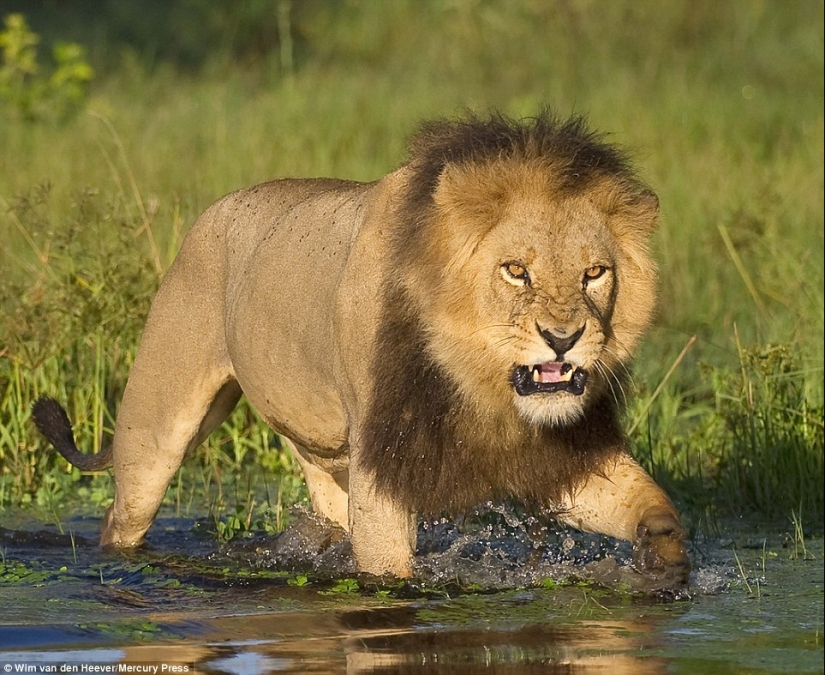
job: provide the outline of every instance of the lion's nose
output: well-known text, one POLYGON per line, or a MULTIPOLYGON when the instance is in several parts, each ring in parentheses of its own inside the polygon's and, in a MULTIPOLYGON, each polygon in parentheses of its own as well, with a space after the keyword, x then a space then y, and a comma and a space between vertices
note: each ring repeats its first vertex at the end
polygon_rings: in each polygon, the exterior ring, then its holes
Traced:
POLYGON ((555 332, 543 328, 537 324, 538 331, 545 341, 556 354, 557 359, 562 359, 563 355, 572 348, 582 335, 584 331, 584 325, 571 334, 565 328, 557 328, 555 332))

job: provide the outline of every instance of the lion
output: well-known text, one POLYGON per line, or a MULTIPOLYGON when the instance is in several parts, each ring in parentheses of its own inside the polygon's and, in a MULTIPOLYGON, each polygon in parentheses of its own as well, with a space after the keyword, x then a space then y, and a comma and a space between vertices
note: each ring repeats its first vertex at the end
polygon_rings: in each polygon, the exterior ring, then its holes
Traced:
POLYGON ((619 421, 630 359, 653 317, 658 276, 647 246, 658 217, 658 198, 633 172, 625 153, 592 130, 580 115, 564 121, 548 110, 522 121, 496 113, 425 122, 411 139, 407 161, 390 174, 370 184, 334 179, 281 179, 236 191, 214 203, 193 225, 154 300, 119 409, 111 448, 91 457, 77 451, 66 412, 52 399, 39 399, 32 412, 37 428, 69 461, 85 471, 114 467, 115 496, 103 522, 100 545, 131 548, 141 543, 181 462, 230 414, 242 395, 291 448, 303 471, 314 510, 348 531, 358 571, 375 575, 412 576, 418 515, 456 514, 488 500, 512 499, 552 510, 559 522, 633 542, 635 566, 642 574, 672 588, 686 586, 690 568, 680 518, 670 499, 631 456, 619 421))

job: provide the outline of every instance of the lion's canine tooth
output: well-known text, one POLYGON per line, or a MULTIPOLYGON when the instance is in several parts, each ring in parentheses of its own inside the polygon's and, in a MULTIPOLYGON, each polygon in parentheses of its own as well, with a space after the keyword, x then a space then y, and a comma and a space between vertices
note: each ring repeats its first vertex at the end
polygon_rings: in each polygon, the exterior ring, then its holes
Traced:
POLYGON ((532 369, 532 380, 537 383, 541 381, 541 370, 540 366, 534 366, 532 369))
POLYGON ((560 381, 570 381, 575 371, 572 365, 568 363, 564 363, 560 370, 560 381))

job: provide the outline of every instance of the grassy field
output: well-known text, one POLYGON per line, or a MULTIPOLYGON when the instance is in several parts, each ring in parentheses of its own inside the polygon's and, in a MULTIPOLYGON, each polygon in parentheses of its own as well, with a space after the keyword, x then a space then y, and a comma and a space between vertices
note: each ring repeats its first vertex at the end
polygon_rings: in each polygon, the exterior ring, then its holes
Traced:
MULTIPOLYGON (((331 2, 156 3, 140 15, 125 1, 108 3, 108 16, 94 15, 93 3, 6 2, 2 11, 20 11, 40 38, 40 72, 19 78, 20 89, 41 97, 39 108, 9 94, 0 102, 0 509, 32 505, 56 517, 75 496, 100 510, 112 496, 110 477, 82 476, 48 451, 28 420, 31 402, 40 394, 51 394, 67 404, 81 447, 93 450, 106 444, 152 294, 196 215, 229 190, 276 177, 325 175, 368 180, 381 176, 404 161, 406 139, 422 118, 493 108, 521 117, 548 103, 563 115, 586 113, 592 125, 633 151, 640 172, 659 194, 663 216, 654 244, 661 268, 660 316, 635 365, 636 396, 627 413, 635 452, 670 491, 695 525, 710 524, 721 515, 751 513, 768 520, 798 517, 813 531, 823 527, 823 8, 819 1, 783 0, 594 2, 586 0, 387 0, 381 3, 331 2), (76 98, 56 84, 52 98, 34 89, 49 73, 49 46, 58 39, 83 44, 94 75, 76 98)), ((286 506, 305 497, 296 466, 249 409, 243 405, 184 468, 168 493, 168 504, 183 513, 212 514, 223 538, 251 528, 278 528, 286 506)), ((7 52, 0 88, 14 77, 7 52)))

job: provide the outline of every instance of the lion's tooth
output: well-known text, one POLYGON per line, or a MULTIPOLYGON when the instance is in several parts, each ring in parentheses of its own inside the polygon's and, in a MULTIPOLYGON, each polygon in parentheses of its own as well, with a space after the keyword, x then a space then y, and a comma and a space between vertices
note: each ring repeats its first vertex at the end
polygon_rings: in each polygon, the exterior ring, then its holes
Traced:
POLYGON ((541 371, 540 366, 534 366, 532 369, 532 378, 533 382, 539 383, 541 380, 541 371))
POLYGON ((570 381, 574 373, 574 369, 572 365, 568 363, 564 363, 560 370, 560 381, 570 381))

